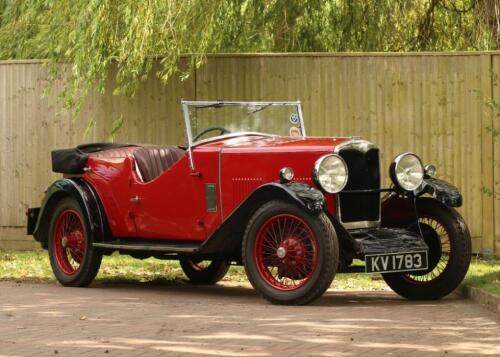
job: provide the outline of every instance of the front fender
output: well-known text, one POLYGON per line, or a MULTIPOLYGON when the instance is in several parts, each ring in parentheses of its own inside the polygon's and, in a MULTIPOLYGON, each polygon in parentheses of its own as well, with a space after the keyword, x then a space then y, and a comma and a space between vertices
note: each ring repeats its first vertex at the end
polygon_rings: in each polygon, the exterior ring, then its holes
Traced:
POLYGON ((428 194, 434 198, 447 206, 452 207, 458 207, 462 206, 462 196, 458 188, 447 182, 446 181, 434 178, 425 178, 423 184, 423 189, 419 195, 428 194))
POLYGON ((389 195, 382 201, 381 222, 382 227, 395 227, 404 228, 408 226, 410 222, 417 222, 418 208, 419 204, 423 204, 428 200, 435 200, 444 206, 449 207, 460 207, 462 204, 462 196, 458 189, 454 186, 445 181, 431 178, 425 178, 423 188, 416 196, 411 193, 407 194, 399 193, 393 193, 389 195), (429 194, 433 198, 425 197, 421 197, 425 194, 429 194))
POLYGON ((313 214, 318 214, 325 209, 325 198, 323 194, 315 188, 305 184, 299 183, 280 183, 274 182, 261 185, 239 205, 203 244, 200 248, 200 254, 224 254, 232 256, 236 259, 239 259, 242 238, 248 221, 253 213, 263 204, 274 199, 281 199, 293 202, 313 214))
POLYGON ((62 198, 70 196, 75 198, 80 205, 88 220, 88 229, 96 241, 103 240, 107 233, 105 215, 97 195, 89 184, 85 181, 79 178, 73 178, 71 179, 63 179, 55 181, 46 191, 32 234, 37 241, 41 242, 42 246, 46 247, 48 239, 48 233, 51 217, 51 213, 55 208, 57 204, 62 198))
POLYGON ((325 198, 322 192, 317 189, 306 184, 290 182, 292 183, 270 183, 259 187, 254 194, 258 194, 260 190, 281 190, 288 195, 297 203, 312 213, 319 213, 325 209, 325 198))

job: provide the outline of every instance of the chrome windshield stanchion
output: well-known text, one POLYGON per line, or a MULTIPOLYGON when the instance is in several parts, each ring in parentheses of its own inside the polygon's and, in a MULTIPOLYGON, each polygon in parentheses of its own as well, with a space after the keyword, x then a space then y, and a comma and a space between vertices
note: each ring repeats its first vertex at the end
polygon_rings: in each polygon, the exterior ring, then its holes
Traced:
POLYGON ((188 142, 188 153, 190 166, 191 170, 194 170, 194 164, 192 154, 192 134, 190 122, 189 117, 189 111, 188 104, 189 102, 182 100, 181 103, 182 105, 183 115, 185 123, 186 131, 188 142))

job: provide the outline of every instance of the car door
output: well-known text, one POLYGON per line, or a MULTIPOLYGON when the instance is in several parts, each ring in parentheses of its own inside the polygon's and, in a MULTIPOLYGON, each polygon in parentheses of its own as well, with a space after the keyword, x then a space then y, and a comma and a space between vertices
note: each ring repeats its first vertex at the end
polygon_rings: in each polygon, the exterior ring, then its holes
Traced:
POLYGON ((138 236, 142 238, 176 240, 203 240, 206 236, 204 227, 200 220, 202 211, 199 198, 202 193, 203 187, 198 177, 192 175, 189 166, 189 161, 186 155, 158 176, 149 181, 145 182, 138 175, 134 175, 130 199, 133 204, 133 214, 138 236))

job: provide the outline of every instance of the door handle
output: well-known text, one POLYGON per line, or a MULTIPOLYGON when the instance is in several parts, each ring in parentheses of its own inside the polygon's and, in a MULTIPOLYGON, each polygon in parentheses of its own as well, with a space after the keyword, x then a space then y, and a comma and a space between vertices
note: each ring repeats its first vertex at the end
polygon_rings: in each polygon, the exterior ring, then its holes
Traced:
POLYGON ((141 198, 137 196, 133 196, 135 197, 131 197, 129 201, 131 202, 129 203, 135 204, 139 204, 141 200, 141 198))

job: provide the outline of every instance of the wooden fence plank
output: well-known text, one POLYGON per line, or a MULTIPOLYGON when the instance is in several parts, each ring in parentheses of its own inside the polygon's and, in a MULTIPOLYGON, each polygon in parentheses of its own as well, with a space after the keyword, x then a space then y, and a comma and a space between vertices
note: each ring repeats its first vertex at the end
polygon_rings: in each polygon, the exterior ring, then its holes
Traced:
MULTIPOLYGON (((482 148, 481 156, 482 160, 482 169, 481 173, 482 179, 481 184, 483 188, 492 191, 494 190, 493 151, 493 138, 491 134, 487 129, 492 127, 493 123, 493 110, 483 107, 482 114, 482 136, 481 140, 482 148)), ((483 224, 481 253, 485 256, 490 258, 494 256, 494 235, 495 231, 494 202, 494 195, 483 194, 483 199, 482 220, 483 224)), ((482 79, 481 94, 484 100, 489 100, 493 97, 492 68, 492 59, 490 54, 483 54, 481 57, 481 77, 482 79)))

